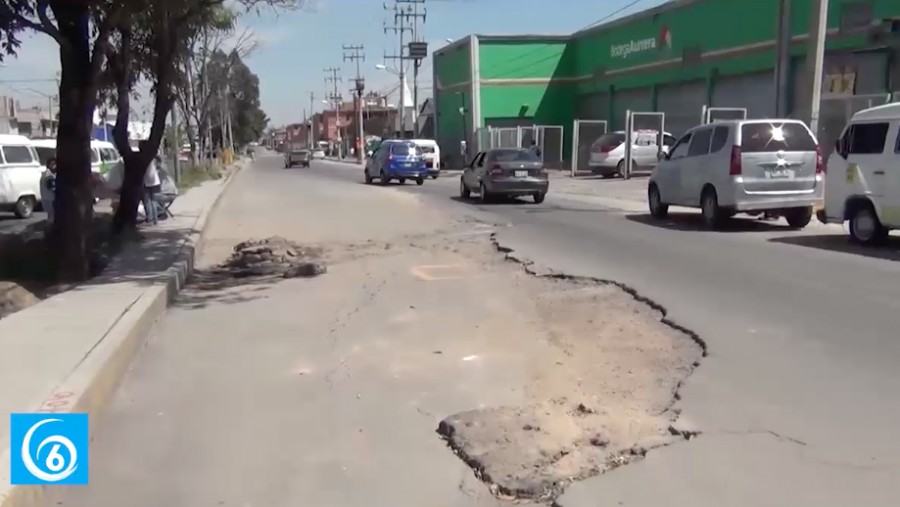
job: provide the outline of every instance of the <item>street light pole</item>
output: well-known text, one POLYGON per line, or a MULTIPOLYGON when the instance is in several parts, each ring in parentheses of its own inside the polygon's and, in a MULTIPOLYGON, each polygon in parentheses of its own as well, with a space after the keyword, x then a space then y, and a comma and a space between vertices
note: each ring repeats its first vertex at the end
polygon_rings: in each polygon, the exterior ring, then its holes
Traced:
POLYGON ((827 16, 828 0, 812 0, 812 6, 809 29, 808 49, 806 60, 806 86, 808 87, 809 127, 814 134, 818 134, 818 130, 822 85, 822 81, 824 54, 827 31, 827 16))

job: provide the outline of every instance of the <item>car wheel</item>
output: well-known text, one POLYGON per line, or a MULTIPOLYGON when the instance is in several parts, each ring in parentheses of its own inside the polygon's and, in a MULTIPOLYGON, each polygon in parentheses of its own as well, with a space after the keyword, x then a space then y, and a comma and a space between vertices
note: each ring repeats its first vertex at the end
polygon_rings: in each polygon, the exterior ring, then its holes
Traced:
POLYGON ((399 184, 402 185, 404 185, 406 181, 406 179, 404 178, 400 178, 399 180, 399 184))
POLYGON ((650 214, 655 218, 662 219, 667 216, 669 206, 661 201, 661 195, 656 184, 651 184, 648 189, 648 201, 650 214))
POLYGON ((469 189, 465 184, 463 179, 461 176, 460 180, 460 184, 459 193, 461 198, 464 199, 468 199, 471 197, 471 193, 469 189))
POLYGON ((701 199, 701 209, 704 223, 707 228, 711 230, 717 230, 721 225, 723 215, 722 211, 718 203, 716 191, 712 188, 707 188, 703 193, 701 199))
POLYGON ((534 202, 534 203, 539 204, 543 202, 544 202, 546 193, 541 192, 539 192, 532 195, 534 202))
POLYGON ((479 196, 482 203, 488 203, 492 200, 492 196, 490 194, 487 190, 483 182, 479 185, 479 196))
POLYGON ((813 211, 812 207, 805 207, 803 208, 795 208, 787 210, 784 214, 787 221, 790 227, 796 229, 801 229, 807 226, 810 222, 813 215, 813 211))
POLYGON ((434 174, 436 175, 432 175, 431 178, 436 180, 437 178, 438 180, 438 174, 434 174))
POLYGON ((384 186, 388 185, 390 180, 389 179, 386 175, 384 171, 382 171, 384 170, 380 171, 380 184, 384 186))
POLYGON ((23 219, 31 217, 34 211, 36 201, 34 197, 28 196, 23 196, 18 199, 15 205, 14 211, 17 218, 23 219))
POLYGON ((625 161, 626 160, 622 160, 617 164, 617 168, 616 171, 618 175, 624 179, 629 179, 631 175, 627 174, 626 175, 627 169, 625 161))
POLYGON ((415 180, 417 185, 418 185, 420 186, 424 184, 424 178, 422 177, 420 177, 415 180))
POLYGON ((869 246, 881 244, 887 239, 888 231, 881 223, 871 205, 866 205, 858 207, 850 218, 850 235, 852 240, 860 244, 869 246))
POLYGON ((373 179, 369 173, 368 170, 364 170, 364 179, 366 184, 371 184, 373 180, 373 179))

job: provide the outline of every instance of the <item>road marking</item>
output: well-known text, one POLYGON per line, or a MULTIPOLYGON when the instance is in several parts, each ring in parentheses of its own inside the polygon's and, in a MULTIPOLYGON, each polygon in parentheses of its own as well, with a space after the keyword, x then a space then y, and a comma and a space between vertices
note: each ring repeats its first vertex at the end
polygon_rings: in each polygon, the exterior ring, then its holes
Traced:
POLYGON ((453 280, 462 278, 461 273, 466 267, 461 264, 451 264, 447 265, 422 265, 412 267, 410 271, 412 275, 422 280, 429 281, 453 280))

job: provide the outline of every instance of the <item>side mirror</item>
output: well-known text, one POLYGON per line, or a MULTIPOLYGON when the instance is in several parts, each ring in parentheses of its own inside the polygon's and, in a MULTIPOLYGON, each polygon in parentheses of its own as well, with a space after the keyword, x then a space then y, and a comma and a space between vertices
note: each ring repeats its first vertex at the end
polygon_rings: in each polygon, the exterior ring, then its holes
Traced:
POLYGON ((367 157, 370 158, 373 156, 374 152, 372 150, 368 150, 366 153, 367 157))

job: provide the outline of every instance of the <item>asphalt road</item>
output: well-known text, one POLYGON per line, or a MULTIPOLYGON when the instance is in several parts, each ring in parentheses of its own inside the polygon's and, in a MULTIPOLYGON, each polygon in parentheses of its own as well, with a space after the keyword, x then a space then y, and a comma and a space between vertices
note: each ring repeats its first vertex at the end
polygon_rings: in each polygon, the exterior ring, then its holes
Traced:
MULTIPOLYGON (((709 353, 680 390, 678 429, 696 437, 648 453, 645 459, 571 486, 556 502, 562 506, 894 506, 900 494, 900 441, 895 435, 900 387, 900 291, 896 247, 873 251, 849 249, 845 236, 815 227, 799 232, 757 221, 738 221, 724 232, 703 232, 695 213, 677 213, 663 223, 592 198, 550 194, 542 206, 524 202, 483 205, 457 199, 458 178, 448 177, 386 190, 363 185, 361 168, 318 160, 308 169, 282 170, 277 157, 259 157, 256 169, 240 174, 214 219, 201 265, 223 257, 238 240, 281 233, 322 241, 354 242, 428 233, 470 216, 495 225, 498 243, 547 270, 617 281, 667 309, 669 318, 702 338, 709 353)), ((460 285, 417 285, 407 278, 410 264, 452 264, 452 251, 412 250, 400 257, 372 256, 354 268, 336 268, 320 279, 287 281, 272 287, 208 293, 188 291, 168 313, 116 397, 92 450, 92 486, 67 491, 63 506, 239 505, 496 505, 484 487, 433 435, 433 421, 453 409, 517 402, 526 368, 516 356, 481 365, 430 366, 436 349, 462 357, 481 338, 469 335, 473 321, 529 344, 532 337, 516 313, 515 292, 502 289, 501 280, 486 272, 460 285), (310 387, 322 369, 328 370, 326 391, 310 387), (392 312, 412 299, 407 312, 392 312)))
MULTIPOLYGON (((461 206, 509 226, 501 229, 498 240, 521 256, 557 272, 616 280, 666 308, 672 320, 699 335, 707 343, 709 355, 681 389, 679 429, 702 434, 687 443, 651 452, 645 461, 573 486, 558 502, 564 507, 595 505, 598 497, 628 505, 894 505, 900 496, 900 438, 896 439, 896 425, 900 417, 900 332, 900 267, 896 241, 882 250, 866 250, 848 246, 846 234, 814 225, 800 232, 754 220, 737 220, 723 232, 703 231, 696 213, 677 213, 662 224, 645 214, 553 195, 553 186, 544 204, 516 203, 482 206, 457 199, 457 177, 429 180, 423 187, 407 184, 403 191, 418 195, 434 207, 461 206)), ((362 180, 359 168, 333 163, 314 166, 311 171, 351 183, 362 180)))

